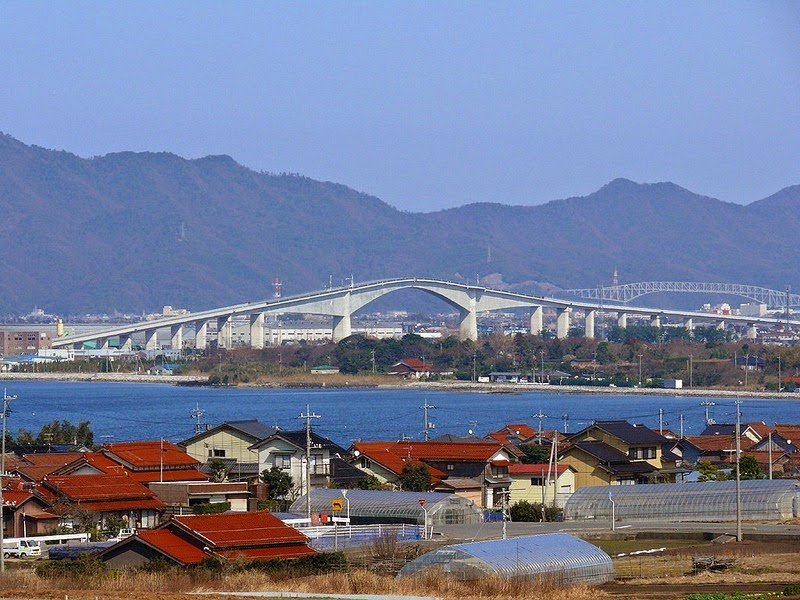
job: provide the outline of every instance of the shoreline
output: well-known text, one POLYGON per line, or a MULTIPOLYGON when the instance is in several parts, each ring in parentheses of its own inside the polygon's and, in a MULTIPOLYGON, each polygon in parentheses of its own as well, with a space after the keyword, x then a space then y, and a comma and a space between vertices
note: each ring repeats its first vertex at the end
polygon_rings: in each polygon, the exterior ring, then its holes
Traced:
MULTIPOLYGON (((426 389, 440 391, 455 391, 482 394, 518 394, 530 392, 546 392, 560 394, 601 394, 706 397, 710 396, 740 398, 755 398, 791 400, 800 400, 800 392, 751 391, 707 388, 681 389, 613 387, 500 383, 475 383, 468 381, 425 381, 376 383, 359 382, 356 377, 354 382, 336 383, 316 379, 303 382, 272 382, 234 386, 229 388, 290 388, 339 389, 345 388, 362 389, 426 389)), ((192 375, 169 375, 165 376, 123 373, 24 373, 2 372, 0 376, 0 381, 42 381, 164 384, 169 385, 193 385, 206 386, 208 376, 192 375)), ((212 387, 228 387, 224 386, 207 386, 212 387)))

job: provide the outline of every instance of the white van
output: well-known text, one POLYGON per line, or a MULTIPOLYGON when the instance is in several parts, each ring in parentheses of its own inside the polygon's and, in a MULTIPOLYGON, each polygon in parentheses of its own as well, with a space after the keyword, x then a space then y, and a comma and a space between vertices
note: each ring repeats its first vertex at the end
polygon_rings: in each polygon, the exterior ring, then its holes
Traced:
POLYGON ((4 558, 16 557, 17 558, 37 558, 41 557, 41 549, 38 541, 29 539, 21 539, 9 541, 3 543, 3 554, 4 558))

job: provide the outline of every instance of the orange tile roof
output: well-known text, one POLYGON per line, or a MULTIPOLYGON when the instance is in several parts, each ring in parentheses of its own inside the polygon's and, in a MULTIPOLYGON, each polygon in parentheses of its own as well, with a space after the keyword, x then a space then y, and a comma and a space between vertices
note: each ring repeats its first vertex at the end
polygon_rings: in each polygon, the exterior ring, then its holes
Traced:
POLYGON ((7 505, 15 506, 23 503, 33 495, 30 491, 18 490, 3 490, 3 502, 4 506, 7 505))
POLYGON ((103 447, 105 454, 114 460, 118 461, 134 470, 140 469, 159 468, 162 464, 166 468, 182 467, 195 468, 201 465, 199 461, 187 454, 185 450, 168 441, 155 440, 153 441, 125 442, 107 444, 103 447))
POLYGON ((135 537, 139 538, 146 543, 154 547, 171 558, 184 565, 198 564, 210 554, 203 551, 201 547, 196 546, 183 538, 177 535, 168 528, 162 528, 153 530, 141 529, 136 532, 135 537))
POLYGON ((794 424, 776 424, 774 430, 775 434, 776 433, 785 439, 794 443, 800 443, 800 425, 794 424))
POLYGON ((519 435, 525 438, 529 438, 537 435, 537 431, 532 428, 528 425, 524 423, 514 423, 506 425, 504 429, 517 435, 519 435))
POLYGON ((387 454, 403 460, 400 469, 407 459, 426 461, 445 461, 449 460, 463 462, 485 462, 503 448, 502 444, 493 441, 479 442, 443 442, 431 441, 425 442, 403 441, 377 441, 373 442, 356 442, 353 447, 365 455, 388 467, 380 458, 386 458, 387 454))
MULTIPOLYGON (((735 450, 736 444, 734 437, 719 435, 707 435, 703 436, 687 436, 685 439, 704 452, 711 452, 730 451, 735 450)), ((755 442, 745 437, 741 437, 740 442, 740 446, 743 451, 755 445, 755 442)))
POLYGON ((61 453, 43 453, 23 454, 24 461, 31 465, 40 467, 51 466, 55 468, 61 467, 72 462, 86 454, 79 452, 65 452, 61 453))
POLYGON ((298 545, 276 546, 261 548, 244 548, 232 550, 224 550, 216 553, 226 558, 234 560, 240 558, 255 560, 282 558, 286 559, 302 557, 316 552, 314 549, 306 545, 298 545))
POLYGON ((149 483, 162 481, 166 482, 187 481, 200 481, 204 482, 209 481, 210 476, 201 472, 196 469, 174 469, 163 471, 163 479, 159 470, 136 471, 129 471, 128 474, 130 478, 145 484, 149 483))
POLYGON ((743 427, 749 427, 759 435, 762 439, 767 438, 772 428, 762 421, 754 422, 745 423, 743 427))
MULTIPOLYGON (((547 476, 549 464, 530 464, 518 463, 516 464, 511 464, 508 469, 510 475, 527 476, 547 476)), ((560 475, 562 474, 572 467, 568 465, 560 463, 550 467, 550 473, 560 475)))
POLYGON ((196 515, 174 516, 167 526, 175 523, 190 531, 200 535, 211 543, 215 550, 281 544, 307 544, 308 538, 296 529, 289 526, 269 512, 260 511, 258 512, 236 512, 208 515, 196 515))

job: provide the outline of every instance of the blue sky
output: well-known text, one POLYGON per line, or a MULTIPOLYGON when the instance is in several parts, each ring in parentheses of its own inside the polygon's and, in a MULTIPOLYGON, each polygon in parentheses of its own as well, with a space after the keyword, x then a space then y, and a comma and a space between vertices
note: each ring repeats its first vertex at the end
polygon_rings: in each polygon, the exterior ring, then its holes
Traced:
POLYGON ((0 3, 0 129, 24 141, 89 156, 122 150, 167 150, 189 157, 226 153, 253 169, 294 172, 347 184, 407 210, 430 210, 478 201, 529 204, 591 192, 617 176, 646 182, 671 180, 696 192, 735 202, 750 202, 800 181, 800 2, 552 2, 279 2, 6 2, 0 3))

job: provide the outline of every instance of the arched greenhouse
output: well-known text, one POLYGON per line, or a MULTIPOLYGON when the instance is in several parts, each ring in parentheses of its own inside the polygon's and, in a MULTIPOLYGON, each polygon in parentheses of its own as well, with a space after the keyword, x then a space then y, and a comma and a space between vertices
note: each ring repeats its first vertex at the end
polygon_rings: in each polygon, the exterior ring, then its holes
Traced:
MULTIPOLYGON (((353 489, 349 490, 325 489, 313 489, 311 496, 311 509, 314 514, 326 513, 331 514, 332 500, 341 499, 343 508, 336 516, 346 516, 349 501, 349 515, 353 524, 395 523, 424 524, 426 510, 428 515, 428 525, 463 524, 478 524, 482 522, 482 511, 470 500, 454 494, 433 492, 413 492, 353 489)), ((306 514, 306 498, 304 494, 291 505, 290 512, 306 514)))
MULTIPOLYGON (((579 488, 568 500, 564 509, 564 518, 568 520, 593 519, 610 519, 613 507, 615 519, 622 520, 696 521, 719 522, 734 521, 736 517, 736 481, 710 482, 613 486, 592 486, 579 488)), ((795 480, 746 480, 741 482, 742 520, 783 520, 798 517, 798 501, 800 497, 800 484, 795 480)))
POLYGON ((564 533, 554 533, 510 538, 503 540, 482 541, 445 546, 415 559, 402 568, 398 577, 414 576, 430 569, 435 569, 461 580, 473 580, 491 576, 498 576, 505 579, 526 578, 537 579, 560 584, 578 584, 597 585, 614 580, 614 570, 611 557, 599 548, 577 537, 564 533))

